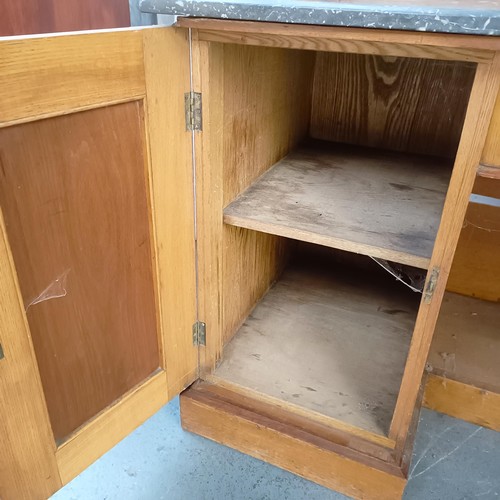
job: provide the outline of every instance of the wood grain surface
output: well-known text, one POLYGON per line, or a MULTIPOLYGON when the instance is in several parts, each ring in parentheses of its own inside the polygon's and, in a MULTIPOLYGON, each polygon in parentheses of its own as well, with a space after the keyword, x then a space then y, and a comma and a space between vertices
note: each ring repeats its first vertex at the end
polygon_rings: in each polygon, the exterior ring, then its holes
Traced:
MULTIPOLYGON (((310 113, 314 54, 284 50, 238 46, 224 46, 224 55, 223 206, 227 204, 277 161, 288 153, 307 133, 310 113)), ((223 233, 223 342, 229 340, 256 303, 283 269, 287 253, 286 243, 274 236, 224 226, 223 233)))
POLYGON ((355 498, 378 500, 392 500, 401 498, 407 480, 401 471, 389 471, 386 462, 372 460, 369 465, 345 456, 337 451, 329 441, 310 434, 303 429, 283 423, 233 404, 229 403, 195 388, 187 391, 181 395, 181 421, 184 429, 198 434, 299 475, 307 479, 355 498))
POLYGON ((32 120, 140 98, 145 94, 143 59, 143 39, 141 31, 131 30, 98 33, 80 33, 63 36, 49 36, 29 38, 8 38, 0 41, 0 93, 3 97, 0 101, 0 127, 8 126, 14 123, 32 120))
POLYGON ((197 320, 196 293, 194 224, 193 167, 191 136, 185 129, 184 93, 189 91, 189 45, 186 31, 163 27, 143 30, 144 42, 144 64, 147 94, 146 105, 146 126, 148 142, 153 244, 155 248, 155 266, 160 315, 161 349, 162 366, 167 371, 168 397, 172 398, 194 381, 198 370, 198 349, 193 344, 191 333, 192 325, 197 320), (163 63, 168 59, 170 64, 163 63))
POLYGON ((487 137, 481 160, 481 163, 487 166, 493 166, 500 167, 500 93, 498 94, 496 102, 487 137))
POLYGON ((387 435, 399 389, 418 306, 419 296, 376 268, 373 276, 365 273, 356 276, 356 269, 340 269, 326 262, 320 267, 290 267, 256 307, 230 343, 225 347, 223 359, 214 373, 215 377, 333 418, 376 434, 387 435))
POLYGON ((394 150, 450 157, 455 155, 460 137, 475 69, 473 64, 407 58, 377 57, 366 55, 319 53, 316 61, 310 135, 315 138, 394 150))
POLYGON ((3 353, 0 363, 0 438, 1 445, 0 462, 0 498, 7 500, 46 498, 62 486, 55 457, 55 446, 39 375, 31 337, 25 315, 13 260, 8 243, 3 217, 0 212, 0 343, 3 353))
POLYGON ((222 225, 222 211, 226 200, 231 200, 306 136, 309 122, 314 56, 310 53, 236 46, 200 43, 195 41, 193 49, 193 62, 200 72, 195 72, 195 90, 201 90, 210 108, 204 118, 204 132, 195 137, 196 149, 199 271, 200 295, 200 318, 207 322, 207 329, 211 332, 207 349, 201 349, 201 360, 209 369, 220 356, 222 344, 230 339, 250 311, 276 278, 283 266, 287 255, 286 245, 277 237, 222 225))
POLYGON ((299 25, 280 23, 237 21, 230 20, 179 18, 177 24, 182 27, 197 29, 201 40, 218 42, 308 50, 372 54, 386 56, 395 56, 464 61, 491 62, 495 53, 500 47, 500 41, 497 37, 432 33, 375 29, 368 29, 299 25))
POLYGON ((127 393, 112 406, 99 414, 84 427, 75 433, 57 449, 56 456, 62 483, 66 484, 73 479, 102 455, 104 451, 111 448, 167 403, 168 397, 166 372, 160 371, 153 375, 147 380, 127 393))
POLYGON ((35 349, 54 434, 59 441, 148 376, 159 367, 157 331, 144 149, 143 110, 139 101, 6 128, 0 131, 0 150, 1 166, 0 203, 2 207, 35 349))
MULTIPOLYGON (((469 203, 464 222, 447 285, 447 290, 495 302, 500 301, 500 262, 498 258, 498 251, 500 247, 500 202, 498 198, 492 198, 488 197, 469 203)), ((499 184, 500 180, 494 180, 492 184, 499 184)))
POLYGON ((2 6, 2 14, 0 18, 0 36, 23 35, 28 34, 111 28, 125 27, 130 25, 129 5, 126 0, 108 0, 104 2, 97 0, 87 0, 83 2, 79 0, 23 0, 21 1, 5 2, 2 6))
POLYGON ((300 428, 307 432, 327 440, 343 454, 365 463, 371 457, 386 463, 388 471, 397 472, 398 466, 395 462, 394 455, 394 442, 382 436, 373 434, 367 431, 344 424, 343 429, 340 421, 336 421, 334 426, 332 419, 325 417, 317 419, 318 415, 306 409, 301 410, 296 406, 285 403, 246 388, 225 382, 220 379, 215 382, 216 376, 213 381, 200 380, 192 387, 201 388, 208 393, 215 395, 223 401, 241 407, 265 417, 300 428))
POLYGON ((389 436, 400 442, 404 442, 412 421, 426 361, 450 270, 476 176, 476 169, 479 164, 500 84, 500 56, 496 55, 492 65, 479 64, 471 93, 461 138, 450 183, 445 202, 442 218, 431 259, 430 267, 439 269, 439 276, 430 301, 422 299, 400 391, 389 436))
POLYGON ((500 394, 500 373, 498 362, 500 355, 500 304, 451 293, 446 293, 443 302, 428 360, 429 368, 433 373, 482 389, 500 394))
POLYGON ((328 246, 427 269, 439 225, 451 168, 449 161, 421 156, 405 155, 320 142, 312 143, 291 153, 263 175, 224 210, 224 223, 328 246))
POLYGON ((500 393, 488 391, 484 389, 443 377, 434 375, 429 375, 425 390, 425 396, 423 404, 428 408, 493 430, 500 431, 500 393))

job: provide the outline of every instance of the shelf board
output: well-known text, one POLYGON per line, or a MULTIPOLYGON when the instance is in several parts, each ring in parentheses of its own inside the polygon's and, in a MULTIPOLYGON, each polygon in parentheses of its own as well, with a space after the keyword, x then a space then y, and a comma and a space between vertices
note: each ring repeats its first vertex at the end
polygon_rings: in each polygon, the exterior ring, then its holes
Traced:
POLYGON ((221 362, 214 372, 212 380, 243 387, 251 393, 259 393, 264 398, 278 398, 288 409, 299 408, 383 436, 387 436, 398 394, 419 303, 419 295, 401 287, 391 276, 380 273, 380 279, 370 279, 366 275, 342 274, 337 270, 327 270, 324 266, 316 268, 289 268, 256 307, 224 350, 221 362))
POLYGON ((224 223, 231 225, 380 258, 424 269, 428 268, 441 216, 452 167, 450 161, 431 157, 388 152, 364 148, 315 141, 289 154, 258 179, 224 210, 224 223))

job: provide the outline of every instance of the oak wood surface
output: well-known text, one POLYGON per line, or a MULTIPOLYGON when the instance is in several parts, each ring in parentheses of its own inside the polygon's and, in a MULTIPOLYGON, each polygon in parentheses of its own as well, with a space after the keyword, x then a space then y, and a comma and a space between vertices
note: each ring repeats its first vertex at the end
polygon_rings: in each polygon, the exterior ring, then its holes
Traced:
POLYGON ((241 407, 265 417, 300 428, 309 433, 329 441, 333 447, 338 446, 338 451, 347 456, 355 458, 366 464, 366 457, 374 458, 384 463, 387 471, 399 472, 394 449, 394 442, 387 439, 347 425, 342 429, 339 420, 332 426, 332 420, 327 418, 315 419, 318 415, 306 410, 300 411, 298 407, 293 407, 281 401, 233 384, 228 383, 211 375, 210 379, 197 382, 196 388, 200 389, 214 395, 226 402, 241 407))
MULTIPOLYGON (((53 82, 70 82, 75 68, 83 72, 88 63, 91 76, 71 93, 56 92, 53 100, 60 100, 54 108, 51 98, 45 103, 36 96, 43 79, 28 72, 19 80, 21 88, 40 102, 21 119, 29 122, 0 129, 3 184, 15 222, 8 229, 17 236, 10 241, 29 257, 27 268, 19 265, 17 271, 24 280, 29 315, 46 318, 46 331, 39 339, 41 353, 59 348, 67 349, 45 365, 54 373, 72 367, 90 369, 91 382, 80 369, 60 376, 49 396, 61 397, 60 387, 74 386, 73 400, 86 391, 88 397, 76 403, 95 408, 80 422, 63 421, 62 435, 83 423, 57 450, 57 464, 66 483, 197 377, 197 349, 192 343, 191 326, 195 319, 194 236, 193 185, 190 138, 184 127, 184 92, 189 90, 189 53, 186 32, 165 28, 152 28, 139 31, 99 32, 82 35, 37 37, 22 41, 19 50, 36 71, 41 58, 53 61, 53 82), (105 74, 119 82, 117 93, 129 100, 146 95, 146 99, 114 105, 113 91, 97 98, 88 106, 100 108, 78 113, 78 97, 96 93, 105 74), (80 65, 73 66, 75 39, 95 51, 94 57, 83 50, 80 65), (114 58, 114 51, 131 46, 135 49, 110 64, 106 57, 114 58), (168 57, 173 60, 172 51, 179 56, 176 64, 168 67, 161 63, 168 57), (48 115, 44 107, 62 116, 42 120, 48 115), (75 314, 58 314, 70 305, 75 314), (29 228, 16 223, 17 219, 31 223, 29 228), (74 260, 57 275, 56 268, 74 260), (66 331, 57 328, 66 321, 66 331), (130 68, 134 68, 134 77, 129 79, 130 68), (54 286, 45 290, 50 278, 54 286), (47 223, 42 223, 45 215, 50 216, 47 223), (103 400, 103 389, 109 392, 103 400)), ((27 479, 27 470, 17 471, 10 462, 5 473, 20 477, 30 487, 38 482, 39 465, 33 466, 33 478, 27 479)), ((20 66, 3 79, 4 88, 13 90, 12 80, 22 73, 20 66)), ((33 396, 33 413, 43 398, 40 386, 33 396)), ((11 58, 16 51, 9 42, 3 46, 11 58)), ((14 431, 10 435, 22 447, 23 440, 14 431)), ((34 380, 18 380, 30 390, 34 380)), ((25 356, 26 371, 34 362, 25 356)), ((55 444, 52 440, 51 454, 53 465, 55 444)), ((72 403, 66 410, 75 413, 72 403)), ((33 446, 33 457, 40 451, 33 446)), ((43 481, 51 481, 48 472, 43 481)))
MULTIPOLYGON (((273 49, 225 45, 224 50, 224 114, 223 143, 223 203, 226 204, 247 187, 260 175, 305 137, 308 127, 310 113, 314 54, 273 49)), ((223 341, 227 342, 259 299, 277 277, 282 269, 286 260, 287 250, 286 243, 276 237, 224 226, 223 231, 223 341)))
POLYGON ((47 498, 62 485, 55 457, 55 447, 36 362, 31 338, 25 315, 15 269, 7 239, 3 217, 0 212, 0 342, 4 356, 0 361, 0 439, 1 446, 0 459, 0 497, 4 500, 30 500, 36 498, 47 498))
POLYGON ((195 136, 198 204, 198 243, 200 298, 200 318, 206 322, 210 332, 208 348, 201 350, 203 364, 209 369, 220 355, 223 343, 228 341, 283 267, 287 253, 286 244, 276 237, 221 225, 225 200, 231 200, 257 177, 285 154, 305 136, 309 122, 314 54, 271 49, 213 44, 195 41, 193 48, 193 64, 201 70, 194 72, 195 91, 201 90, 208 105, 203 134, 195 136))
POLYGON ((452 293, 446 293, 443 302, 434 337, 428 359, 429 368, 435 374, 488 391, 500 393, 500 371, 498 365, 500 354, 500 304, 477 299, 452 293))
POLYGON ((500 92, 496 101, 492 118, 490 124, 481 160, 481 163, 487 166, 493 166, 500 167, 500 92))
POLYGON ((500 210, 497 206, 500 193, 500 94, 496 102, 480 164, 477 171, 478 175, 474 187, 474 193, 483 196, 489 197, 494 199, 471 202, 468 208, 447 286, 447 290, 488 300, 497 301, 500 297, 500 266, 498 258, 498 250, 500 243, 500 210))
POLYGON ((395 500, 401 498, 407 480, 399 473, 388 473, 384 465, 367 465, 342 455, 326 440, 310 434, 302 429, 291 426, 208 395, 193 388, 181 394, 181 421, 184 429, 196 433, 292 472, 300 476, 355 498, 395 500))
POLYGON ((376 268, 374 274, 356 274, 356 269, 346 270, 325 262, 321 267, 290 267, 255 308, 229 344, 225 348, 221 362, 214 372, 215 379, 227 381, 379 435, 387 435, 398 393, 418 306, 419 296, 376 268))
POLYGON ((500 431, 500 394, 497 392, 491 392, 475 386, 443 377, 434 375, 430 375, 427 382, 425 390, 425 396, 423 404, 428 408, 493 430, 500 431))
POLYGON ((103 32, 99 34, 87 33, 80 33, 61 36, 48 36, 20 38, 8 38, 0 41, 0 93, 3 97, 0 101, 0 127, 12 125, 14 123, 47 117, 139 98, 145 95, 143 60, 143 39, 141 31, 129 30, 103 32))
POLYGON ((299 25, 288 23, 275 23, 246 21, 186 18, 178 17, 177 24, 182 27, 223 32, 239 32, 275 34, 293 36, 305 36, 315 38, 333 38, 349 40, 358 40, 386 42, 396 44, 404 44, 446 47, 479 49, 495 51, 500 49, 500 40, 495 37, 475 36, 471 34, 463 35, 375 29, 369 29, 299 25))
POLYGON ((57 448, 56 456, 62 483, 66 484, 70 481, 102 455, 104 450, 108 450, 145 421, 150 416, 168 402, 167 391, 167 379, 165 371, 159 371, 142 384, 134 388, 108 408, 99 414, 86 425, 75 433, 61 446, 57 448))
POLYGON ((419 59, 380 57, 365 55, 328 53, 324 52, 317 55, 315 73, 310 134, 314 138, 393 150, 454 158, 459 141, 475 70, 475 64, 419 59))
POLYGON ((194 381, 197 375, 198 351, 192 340, 191 329, 197 317, 196 296, 193 176, 191 137, 185 128, 184 93, 189 91, 189 48, 186 30, 179 30, 171 28, 154 28, 144 30, 144 62, 146 85, 146 127, 148 139, 152 226, 152 243, 155 248, 155 266, 159 306, 161 336, 160 340, 162 364, 167 374, 169 400, 194 381))
POLYGON ((211 369, 215 364, 222 350, 222 286, 223 230, 222 226, 223 174, 223 138, 224 108, 221 104, 224 99, 224 46, 197 41, 197 34, 194 30, 192 45, 193 86, 196 91, 201 91, 203 96, 203 134, 195 133, 193 138, 195 167, 197 224, 198 316, 206 325, 207 330, 206 347, 199 346, 199 364, 200 372, 211 369))
POLYGON ((179 18, 177 22, 178 26, 197 29, 199 38, 206 41, 319 51, 353 53, 463 61, 490 62, 494 55, 494 51, 499 49, 500 43, 495 37, 408 32, 410 31, 379 30, 298 25, 278 23, 179 18))
POLYGON ((295 150, 259 178, 233 202, 224 209, 224 223, 359 253, 423 268, 428 266, 440 220, 450 174, 450 163, 444 160, 320 142, 313 143, 295 150))
POLYGON ((447 280, 475 178, 476 170, 480 160, 500 83, 500 56, 496 55, 492 65, 479 64, 471 93, 461 139, 456 157, 454 169, 444 207, 442 218, 429 268, 440 268, 440 274, 432 298, 428 303, 422 299, 405 370, 389 436, 399 441, 403 442, 410 426, 424 369, 447 280))
MULTIPOLYGON (((498 251, 500 247, 500 203, 498 198, 487 198, 469 202, 464 222, 447 285, 447 290, 454 292, 495 302, 500 301, 500 262, 498 258, 498 251)), ((492 184, 500 184, 500 180, 494 180, 492 184)), ((500 185, 494 189, 499 190, 500 185)))
POLYGON ((23 35, 27 34, 72 31, 76 30, 97 29, 125 27, 130 25, 129 5, 126 0, 108 0, 104 2, 97 0, 87 0, 83 2, 79 0, 21 0, 23 1, 5 2, 2 6, 2 15, 0 19, 0 36, 23 35))
POLYGON ((159 367, 154 289, 146 181, 142 105, 135 102, 9 127, 0 131, 2 177, 0 199, 29 323, 55 438, 59 441, 148 376, 159 367))

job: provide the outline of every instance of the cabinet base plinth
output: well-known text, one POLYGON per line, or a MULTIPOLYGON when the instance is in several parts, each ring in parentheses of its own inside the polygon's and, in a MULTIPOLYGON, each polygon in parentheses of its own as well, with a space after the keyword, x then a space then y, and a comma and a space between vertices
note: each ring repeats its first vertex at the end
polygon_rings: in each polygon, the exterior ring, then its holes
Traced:
POLYGON ((264 417, 241 406, 229 403, 204 387, 203 383, 194 386, 181 394, 180 400, 182 425, 184 429, 202 436, 289 471, 314 482, 352 497, 362 499, 401 499, 407 480, 398 467, 380 461, 380 467, 359 462, 330 449, 322 440, 304 430, 268 417, 264 417))
POLYGON ((435 375, 429 375, 425 389, 425 395, 423 403, 425 407, 471 423, 491 429, 496 431, 500 431, 500 394, 497 392, 488 391, 472 385, 435 375))

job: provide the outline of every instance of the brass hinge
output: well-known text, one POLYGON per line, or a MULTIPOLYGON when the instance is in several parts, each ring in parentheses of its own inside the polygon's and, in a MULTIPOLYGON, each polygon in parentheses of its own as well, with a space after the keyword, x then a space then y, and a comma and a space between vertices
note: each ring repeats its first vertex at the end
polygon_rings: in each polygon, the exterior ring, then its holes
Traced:
POLYGON ((194 323, 192 327, 193 345, 201 345, 205 346, 206 344, 206 325, 204 322, 198 321, 194 323))
POLYGON ((434 267, 432 270, 424 291, 424 301, 427 305, 431 302, 437 283, 439 276, 440 271, 438 267, 434 267))
POLYGON ((186 130, 189 131, 202 131, 202 94, 195 92, 189 92, 185 94, 185 108, 186 130))

